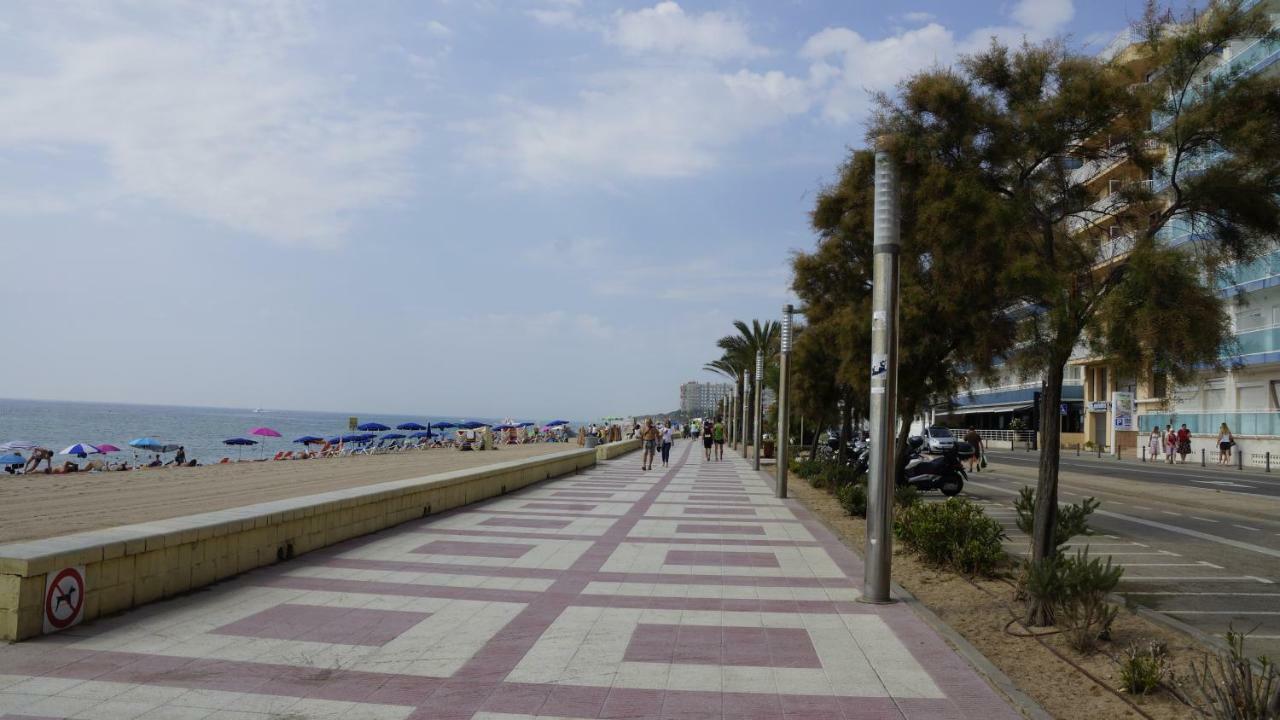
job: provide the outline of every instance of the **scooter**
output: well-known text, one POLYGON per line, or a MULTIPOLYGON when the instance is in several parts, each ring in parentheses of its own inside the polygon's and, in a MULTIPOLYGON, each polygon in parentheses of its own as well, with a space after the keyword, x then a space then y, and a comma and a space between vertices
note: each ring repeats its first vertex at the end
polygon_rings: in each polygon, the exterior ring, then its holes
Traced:
POLYGON ((901 485, 911 485, 922 491, 939 490, 945 495, 949 497, 959 494, 968 478, 962 462, 955 451, 951 450, 932 458, 925 458, 920 451, 924 441, 918 437, 911 437, 908 443, 908 455, 905 466, 901 467, 896 482, 901 485))

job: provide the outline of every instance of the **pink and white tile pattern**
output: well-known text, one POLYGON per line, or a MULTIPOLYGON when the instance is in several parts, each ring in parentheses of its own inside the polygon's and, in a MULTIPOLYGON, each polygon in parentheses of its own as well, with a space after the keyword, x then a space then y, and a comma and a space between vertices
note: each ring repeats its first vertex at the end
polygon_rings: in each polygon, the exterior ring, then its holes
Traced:
POLYGON ((907 607, 857 604, 861 563, 796 502, 775 500, 767 480, 738 459, 708 463, 684 445, 669 471, 640 472, 638 458, 626 458, 466 509, 418 521, 56 636, 0 648, 0 720, 28 718, 247 720, 321 718, 484 720, 589 720, 593 718, 851 720, 866 718, 1017 718, 1013 711, 907 607))

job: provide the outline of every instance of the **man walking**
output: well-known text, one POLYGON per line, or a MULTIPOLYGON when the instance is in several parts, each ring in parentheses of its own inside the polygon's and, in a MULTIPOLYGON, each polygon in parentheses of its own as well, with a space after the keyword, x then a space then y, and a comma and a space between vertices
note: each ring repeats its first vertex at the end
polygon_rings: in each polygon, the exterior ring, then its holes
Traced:
POLYGON ((643 449, 642 470, 646 471, 651 469, 655 456, 658 437, 658 432, 651 418, 646 420, 644 428, 639 433, 643 443, 643 449))
POLYGON ((970 427, 964 437, 964 441, 973 448, 973 452, 968 459, 969 468, 969 472, 975 472, 975 463, 980 473, 983 452, 984 450, 982 436, 972 427, 970 427))
POLYGON ((725 439, 725 427, 722 418, 717 417, 712 432, 716 453, 716 461, 723 461, 723 455, 725 439))

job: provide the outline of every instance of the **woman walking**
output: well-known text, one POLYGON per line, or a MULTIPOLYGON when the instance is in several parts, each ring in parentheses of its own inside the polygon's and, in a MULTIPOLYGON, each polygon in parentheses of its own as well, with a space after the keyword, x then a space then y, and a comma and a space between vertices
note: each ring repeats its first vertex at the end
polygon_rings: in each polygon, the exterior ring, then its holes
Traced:
POLYGON ((661 435, 661 455, 663 468, 668 467, 671 447, 673 443, 673 431, 671 421, 668 419, 663 427, 661 435))
POLYGON ((1220 425, 1218 442, 1219 448, 1219 458, 1218 463, 1221 465, 1228 465, 1231 461, 1231 450, 1235 443, 1233 436, 1227 424, 1225 422, 1220 425))
POLYGON ((1148 443, 1148 450, 1152 463, 1158 460, 1163 442, 1162 434, 1158 425, 1152 427, 1148 443))
POLYGON ((1178 442, 1177 435, 1170 423, 1166 427, 1165 443, 1166 459, 1167 464, 1173 464, 1177 450, 1178 442))
POLYGON ((1180 457, 1181 464, 1185 464, 1186 458, 1191 452, 1191 434, 1185 423, 1183 423, 1177 433, 1177 450, 1180 457))

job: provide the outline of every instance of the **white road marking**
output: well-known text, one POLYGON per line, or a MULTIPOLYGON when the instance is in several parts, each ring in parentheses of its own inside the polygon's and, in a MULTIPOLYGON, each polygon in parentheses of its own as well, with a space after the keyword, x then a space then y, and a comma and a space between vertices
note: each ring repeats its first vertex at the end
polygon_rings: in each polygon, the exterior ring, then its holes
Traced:
MULTIPOLYGON (((1280 550, 1235 540, 1203 532, 1146 519, 1103 510, 1095 510, 1097 514, 1125 521, 1146 525, 1197 538, 1254 552, 1272 557, 1280 558, 1280 550)), ((1017 495, 1015 491, 984 484, 970 482, 975 485, 992 490, 1017 495)))
POLYGON ((1233 524, 1235 527, 1246 530, 1255 532, 1260 531, 1260 529, 1240 524, 1233 524))
POLYGON ((1169 511, 1160 511, 1164 514, 1177 517, 1181 517, 1184 516, 1180 513, 1169 511))
POLYGON ((1215 520, 1196 516, 1189 516, 1191 519, 1204 522, 1212 523, 1216 523, 1219 521, 1215 520))
POLYGON ((1218 591, 1208 592, 1157 591, 1130 591, 1121 594, 1133 595, 1174 596, 1228 596, 1251 597, 1275 597, 1280 598, 1280 593, 1270 592, 1222 592, 1218 591))
POLYGON ((1121 576, 1120 581, 1182 582, 1193 581, 1220 582, 1229 581, 1251 581, 1266 584, 1276 584, 1271 580, 1255 576, 1193 576, 1187 577, 1165 576, 1144 577, 1130 576, 1121 576))
POLYGON ((1153 509, 1152 508, 1144 506, 1140 506, 1134 505, 1135 508, 1146 511, 1150 511, 1153 509))
POLYGON ((1269 616, 1280 615, 1280 611, 1258 611, 1236 610, 1179 610, 1163 608, 1158 611, 1166 614, 1187 615, 1260 615, 1269 616))
POLYGON ((1210 567, 1216 569, 1225 569, 1220 566, 1202 561, 1197 562, 1187 563, 1123 563, 1125 567, 1210 567))

